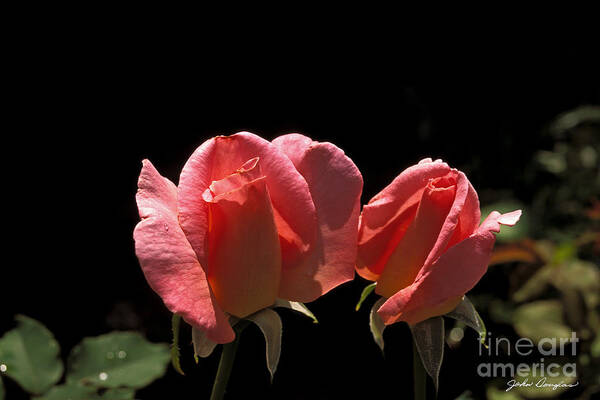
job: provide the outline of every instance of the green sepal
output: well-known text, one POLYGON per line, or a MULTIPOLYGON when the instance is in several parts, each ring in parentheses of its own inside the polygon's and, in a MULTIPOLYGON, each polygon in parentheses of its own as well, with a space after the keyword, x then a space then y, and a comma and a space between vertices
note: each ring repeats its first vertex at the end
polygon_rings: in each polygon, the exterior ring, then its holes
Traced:
POLYGON ((426 320, 413 325, 409 325, 412 333, 413 339, 424 367, 429 376, 433 379, 437 394, 439 379, 439 374, 443 359, 445 335, 444 323, 444 319, 438 316, 426 320))
POLYGON ((368 285, 364 288, 362 292, 359 300, 355 308, 355 311, 358 311, 363 303, 366 299, 374 290, 376 286, 376 282, 373 283, 368 285))
POLYGON ((172 365, 177 372, 182 375, 185 375, 181 367, 180 360, 179 337, 180 326, 181 318, 178 314, 173 314, 172 319, 172 332, 173 336, 170 353, 171 355, 171 361, 172 365))
POLYGON ((446 316, 462 322, 476 331, 479 335, 480 342, 485 345, 485 340, 487 335, 487 331, 483 320, 469 299, 465 296, 463 296, 462 300, 455 309, 444 315, 446 316))
POLYGON ((383 332, 386 326, 381 318, 377 312, 377 311, 383 304, 388 299, 381 297, 375 303, 372 307, 370 311, 369 322, 371 332, 374 340, 383 353, 384 347, 383 332))
POLYGON ((266 363, 270 374, 271 382, 272 382, 275 373, 279 362, 281 349, 282 327, 281 319, 276 312, 269 308, 265 308, 257 312, 246 317, 245 320, 250 321, 257 325, 263 334, 265 339, 266 355, 266 363))
POLYGON ((312 319, 314 323, 318 323, 318 321, 314 314, 310 311, 306 305, 300 302, 291 301, 280 299, 276 299, 275 303, 272 307, 276 308, 280 307, 281 308, 287 308, 298 312, 312 319))

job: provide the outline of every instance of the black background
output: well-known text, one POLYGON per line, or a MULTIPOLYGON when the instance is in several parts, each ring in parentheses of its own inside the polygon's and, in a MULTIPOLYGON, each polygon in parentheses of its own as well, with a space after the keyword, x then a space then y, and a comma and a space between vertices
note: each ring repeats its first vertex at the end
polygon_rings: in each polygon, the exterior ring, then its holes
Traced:
MULTIPOLYGON (((134 36, 112 38, 106 43, 94 36, 64 45, 39 36, 28 50, 21 49, 12 64, 4 156, 6 233, 10 236, 2 268, 0 333, 12 327, 14 314, 21 313, 40 320, 56 335, 64 355, 85 336, 94 336, 116 329, 140 330, 152 341, 170 342, 170 314, 147 285, 134 255, 132 232, 138 218, 134 198, 141 160, 148 157, 162 174, 177 183, 179 171, 195 148, 211 136, 247 130, 270 140, 283 133, 300 132, 316 140, 334 142, 354 160, 364 176, 363 204, 404 169, 425 157, 441 158, 466 173, 485 203, 485 190, 515 189, 518 199, 527 202, 534 189, 524 185, 520 173, 536 151, 552 145, 542 131, 553 117, 576 106, 600 102, 597 67, 585 49, 576 49, 565 43, 546 50, 467 52, 425 50, 410 55, 393 48, 339 48, 334 44, 314 55, 310 51, 274 53, 268 59, 253 49, 222 48, 214 54, 201 45, 191 48, 172 47, 173 41, 141 45, 134 36), (401 67, 427 54, 427 61, 410 72, 401 67)), ((300 315, 281 310, 284 327, 281 361, 272 386, 265 366, 263 339, 255 327, 245 330, 229 387, 228 398, 343 399, 363 396, 401 398, 412 395, 412 353, 408 326, 399 323, 387 329, 385 358, 374 343, 368 328, 368 311, 375 298, 370 298, 358 313, 353 308, 366 282, 358 277, 309 305, 321 322, 316 326, 300 315)), ((139 399, 208 398, 219 354, 194 365, 188 327, 182 333, 185 378, 170 368, 166 376, 137 394, 139 399)), ((441 399, 452 399, 467 389, 482 397, 485 381, 476 376, 477 343, 471 332, 460 349, 447 349, 441 373, 441 399)), ((488 274, 475 290, 499 291, 488 274)), ((15 384, 5 381, 10 400, 25 396, 15 384)))

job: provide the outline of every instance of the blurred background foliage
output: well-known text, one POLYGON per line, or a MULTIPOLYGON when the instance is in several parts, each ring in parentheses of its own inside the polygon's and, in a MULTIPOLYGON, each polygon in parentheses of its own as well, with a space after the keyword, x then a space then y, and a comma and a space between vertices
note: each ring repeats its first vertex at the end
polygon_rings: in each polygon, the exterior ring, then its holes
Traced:
MULTIPOLYGON (((540 133, 552 141, 551 149, 537 151, 520 178, 533 189, 530 195, 507 191, 502 193, 503 202, 490 202, 498 193, 482 192, 482 214, 487 215, 491 210, 509 211, 519 207, 524 210, 523 218, 514 229, 505 229, 499 234, 487 279, 494 280, 503 290, 487 291, 485 287, 476 287, 469 296, 486 321, 490 332, 500 332, 514 344, 519 337, 531 339, 536 344, 543 338, 569 338, 575 331, 579 340, 576 355, 562 357, 563 362, 576 362, 579 385, 572 389, 515 388, 509 392, 505 392, 507 379, 493 381, 487 385, 487 398, 491 400, 517 400, 525 398, 538 398, 593 399, 600 392, 600 107, 584 106, 558 115, 540 133)), ((448 338, 452 348, 461 345, 454 335, 448 338)), ((571 382, 575 380, 559 376, 556 381, 571 382)), ((464 399, 473 398, 468 391, 458 398, 464 399)), ((513 357, 512 363, 524 361, 513 357)))

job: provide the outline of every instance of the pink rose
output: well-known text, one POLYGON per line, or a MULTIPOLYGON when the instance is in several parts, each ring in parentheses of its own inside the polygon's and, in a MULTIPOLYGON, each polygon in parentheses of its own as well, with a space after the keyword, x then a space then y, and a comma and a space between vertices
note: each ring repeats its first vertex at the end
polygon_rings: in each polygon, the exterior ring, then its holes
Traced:
POLYGON ((235 338, 225 313, 243 317, 270 306, 279 298, 293 301, 310 302, 340 284, 353 279, 356 255, 358 220, 363 179, 355 165, 340 149, 329 143, 320 143, 298 134, 283 135, 270 142, 250 133, 244 132, 230 136, 219 136, 206 141, 193 153, 182 170, 178 187, 160 175, 148 160, 144 160, 138 184, 137 202, 141 219, 134 232, 137 255, 148 283, 161 297, 169 310, 180 315, 190 324, 204 331, 209 339, 217 343, 227 343, 235 338))
POLYGON ((425 159, 404 171, 364 207, 361 216, 357 262, 357 272, 367 280, 377 281, 376 292, 388 300, 377 311, 386 325, 401 321, 414 324, 434 316, 442 315, 454 309, 464 295, 481 279, 487 268, 495 240, 494 232, 499 232, 501 224, 511 226, 517 223, 521 214, 520 210, 505 214, 493 211, 480 226, 479 202, 477 194, 465 175, 440 160, 425 159))

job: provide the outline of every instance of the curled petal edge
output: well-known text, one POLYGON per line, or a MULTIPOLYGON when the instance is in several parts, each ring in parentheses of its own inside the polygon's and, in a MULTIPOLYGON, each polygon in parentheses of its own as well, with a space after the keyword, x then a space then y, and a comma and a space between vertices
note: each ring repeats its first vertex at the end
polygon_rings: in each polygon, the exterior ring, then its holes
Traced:
POLYGON ((378 311, 385 324, 389 325, 399 321, 405 321, 412 325, 420 322, 428 309, 434 309, 447 310, 443 306, 454 299, 462 297, 465 293, 472 289, 486 272, 495 240, 495 233, 500 232, 500 225, 514 226, 521 216, 521 209, 510 213, 502 214, 494 210, 473 234, 466 239, 450 248, 431 265, 423 269, 413 284, 401 290, 389 298, 378 311))
POLYGON ((177 188, 172 182, 161 176, 148 160, 144 160, 138 183, 136 198, 141 220, 134 229, 135 250, 144 274, 150 286, 162 299, 167 308, 172 312, 181 315, 187 323, 206 332, 207 337, 218 343, 228 343, 234 339, 235 335, 224 313, 217 304, 207 281, 204 271, 177 220, 177 188))

